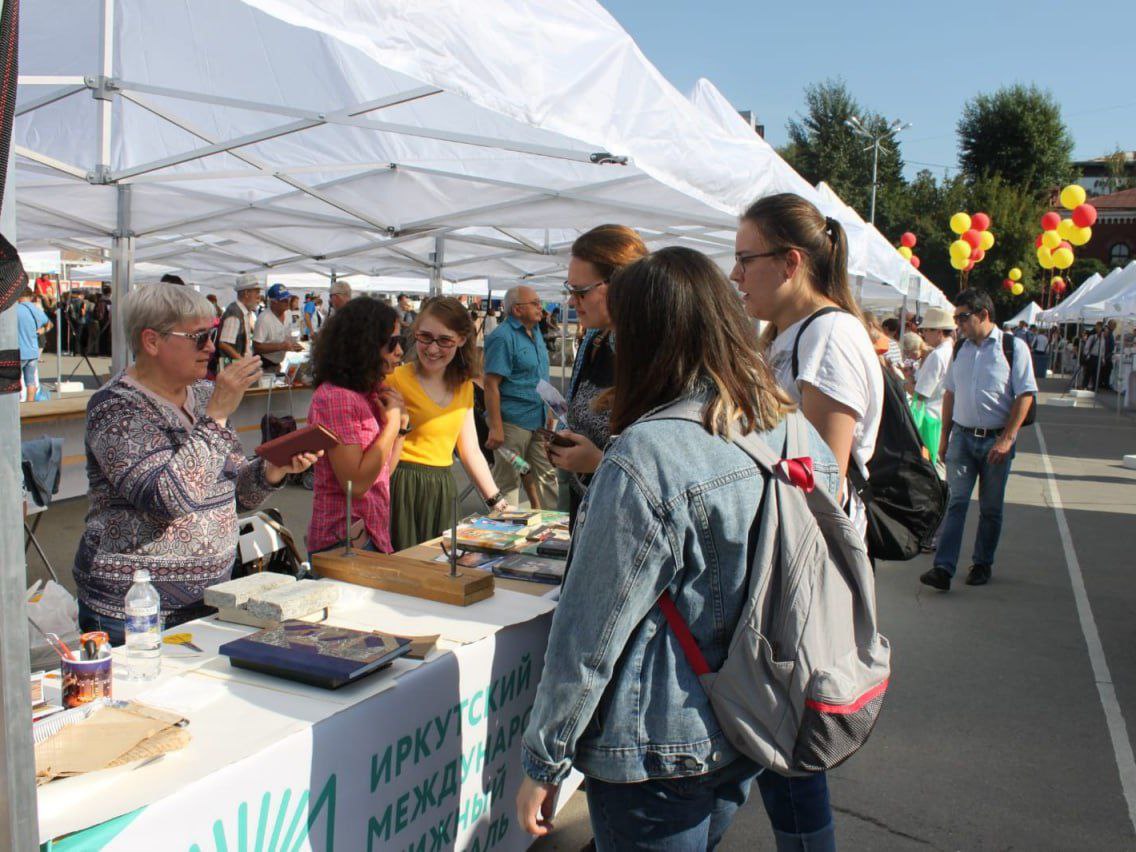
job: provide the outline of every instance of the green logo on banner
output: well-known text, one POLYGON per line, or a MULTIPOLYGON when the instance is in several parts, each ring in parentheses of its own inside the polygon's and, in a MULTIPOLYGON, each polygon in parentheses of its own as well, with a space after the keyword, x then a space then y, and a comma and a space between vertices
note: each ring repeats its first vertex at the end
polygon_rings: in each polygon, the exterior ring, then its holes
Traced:
POLYGON ((241 802, 237 808, 235 826, 230 824, 228 832, 223 818, 213 823, 213 845, 190 844, 189 852, 204 852, 209 849, 219 852, 294 852, 301 848, 320 815, 325 810, 324 852, 333 852, 335 819, 336 776, 333 772, 309 810, 309 791, 305 790, 292 804, 292 790, 285 789, 276 803, 272 802, 272 793, 266 791, 261 798, 252 846, 249 835, 249 802, 241 802))

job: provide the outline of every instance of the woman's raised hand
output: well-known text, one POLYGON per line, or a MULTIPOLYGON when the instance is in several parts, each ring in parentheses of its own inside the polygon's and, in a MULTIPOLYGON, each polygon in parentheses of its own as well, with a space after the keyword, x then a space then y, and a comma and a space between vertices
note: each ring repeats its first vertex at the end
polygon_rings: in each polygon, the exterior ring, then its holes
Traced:
POLYGON ((250 355, 233 362, 219 371, 214 382, 214 390, 206 409, 206 415, 224 425, 228 417, 232 415, 239 405, 245 392, 259 380, 263 373, 260 356, 250 355))

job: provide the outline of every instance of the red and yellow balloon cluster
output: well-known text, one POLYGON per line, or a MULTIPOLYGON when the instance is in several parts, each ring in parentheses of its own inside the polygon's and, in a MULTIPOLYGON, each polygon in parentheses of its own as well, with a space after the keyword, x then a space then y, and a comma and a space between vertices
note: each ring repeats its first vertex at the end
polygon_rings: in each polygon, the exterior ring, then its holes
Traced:
POLYGON ((1078 184, 1069 184, 1060 193, 1061 206, 1072 212, 1070 218, 1064 218, 1056 211, 1047 212, 1041 219, 1042 232, 1035 241, 1038 262, 1043 269, 1068 269, 1075 260, 1074 248, 1087 244, 1092 236, 1092 225, 1097 221, 1097 210, 1093 205, 1086 203, 1086 191, 1078 184))
POLYGON ((1013 267, 1008 272, 1007 277, 1003 281, 1003 287, 1015 296, 1020 296, 1024 291, 1024 286, 1021 282, 1022 274, 1021 268, 1013 267))
POLYGON ((917 239, 915 234, 911 232, 904 232, 901 236, 900 241, 900 245, 897 249, 898 253, 914 267, 918 269, 920 265, 920 259, 913 251, 917 243, 917 239))
POLYGON ((949 223, 952 232, 959 237, 950 244, 949 250, 951 266, 960 271, 968 271, 983 260, 987 251, 994 245, 994 237, 990 230, 992 222, 986 213, 978 212, 971 216, 964 212, 958 212, 952 216, 949 223))

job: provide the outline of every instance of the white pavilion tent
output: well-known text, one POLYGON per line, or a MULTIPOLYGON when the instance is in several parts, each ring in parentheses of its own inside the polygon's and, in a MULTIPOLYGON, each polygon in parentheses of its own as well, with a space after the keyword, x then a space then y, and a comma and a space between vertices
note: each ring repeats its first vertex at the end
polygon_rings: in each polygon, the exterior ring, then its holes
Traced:
POLYGON ((1115 270, 1116 274, 1108 276, 1095 290, 1088 301, 1082 303, 1080 307, 1080 319, 1087 322, 1095 322, 1117 316, 1124 299, 1136 292, 1136 261, 1132 261, 1122 269, 1115 270))
MULTIPOLYGON (((1058 323, 1077 322, 1077 306, 1092 300, 1092 292, 1101 284, 1105 277, 1095 273, 1083 281, 1079 287, 1071 293, 1068 297, 1055 307, 1044 311, 1038 316, 1041 321, 1051 323, 1058 323)), ((1120 270, 1112 270, 1116 272, 1120 270)))
POLYGON ((1017 314, 1003 323, 1003 326, 1017 326, 1019 322, 1024 321, 1030 326, 1039 322, 1038 316, 1042 313, 1042 308, 1034 301, 1032 301, 1017 314))

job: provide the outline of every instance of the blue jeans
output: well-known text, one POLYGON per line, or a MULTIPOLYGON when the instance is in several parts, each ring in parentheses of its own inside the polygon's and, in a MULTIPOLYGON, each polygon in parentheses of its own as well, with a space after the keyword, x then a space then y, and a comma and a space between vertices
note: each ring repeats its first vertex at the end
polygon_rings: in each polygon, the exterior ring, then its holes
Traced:
POLYGON ((589 777, 586 790, 592 826, 598 852, 648 849, 652 852, 700 852, 716 848, 739 809, 747 798, 752 780, 756 776, 780 852, 792 850, 824 852, 835 849, 834 831, 824 774, 791 780, 770 772, 763 772, 748 759, 740 758, 728 766, 705 775, 618 785, 589 777))
POLYGON ((125 625, 124 619, 119 619, 101 615, 92 610, 80 600, 78 604, 78 621, 81 631, 103 631, 107 633, 112 646, 120 646, 125 644, 125 637, 124 633, 125 625))
POLYGON ((946 455, 947 475, 950 499, 934 559, 934 565, 944 570, 953 577, 956 571, 966 516, 976 479, 979 485, 979 521, 973 554, 973 563, 992 567, 1002 527, 1005 488, 1016 448, 1012 446, 1007 460, 997 464, 987 462, 987 455, 997 440, 997 436, 989 435, 981 438, 955 427, 951 433, 946 455))

